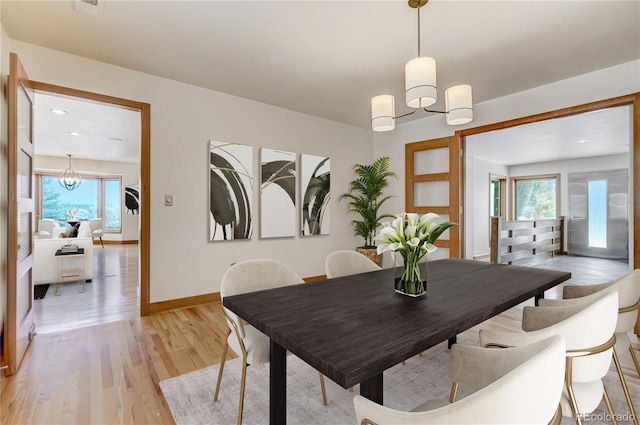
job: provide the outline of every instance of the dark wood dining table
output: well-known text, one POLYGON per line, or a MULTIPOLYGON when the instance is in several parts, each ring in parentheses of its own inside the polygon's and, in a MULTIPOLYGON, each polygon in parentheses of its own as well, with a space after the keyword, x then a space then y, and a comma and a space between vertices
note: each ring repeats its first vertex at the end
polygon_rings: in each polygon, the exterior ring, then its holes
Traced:
POLYGON ((378 403, 383 404, 383 371, 476 325, 547 290, 569 279, 572 275, 567 272, 449 258, 426 262, 427 294, 419 298, 412 298, 394 292, 394 268, 228 297, 223 298, 223 305, 268 336, 270 341, 270 424, 286 424, 286 355, 288 350, 346 389, 360 383, 360 394, 378 403))

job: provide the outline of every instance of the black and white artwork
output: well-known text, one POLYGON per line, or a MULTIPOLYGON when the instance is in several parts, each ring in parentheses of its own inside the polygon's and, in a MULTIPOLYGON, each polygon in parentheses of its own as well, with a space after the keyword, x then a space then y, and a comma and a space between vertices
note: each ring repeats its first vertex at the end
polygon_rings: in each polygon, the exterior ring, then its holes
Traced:
POLYGON ((290 237, 295 236, 296 214, 296 201, 295 197, 296 187, 296 154, 291 152, 261 148, 261 164, 260 229, 261 238, 290 237))
POLYGON ((210 140, 209 145, 210 169, 209 192, 209 241, 250 239, 252 235, 253 157, 253 146, 210 140))
POLYGON ((139 205, 140 201, 139 190, 139 185, 126 185, 125 188, 125 203, 126 213, 139 214, 139 205))
POLYGON ((301 234, 304 236, 315 235, 325 235, 330 233, 330 158, 326 157, 305 154, 301 154, 300 165, 301 191, 302 202, 301 217, 301 234))

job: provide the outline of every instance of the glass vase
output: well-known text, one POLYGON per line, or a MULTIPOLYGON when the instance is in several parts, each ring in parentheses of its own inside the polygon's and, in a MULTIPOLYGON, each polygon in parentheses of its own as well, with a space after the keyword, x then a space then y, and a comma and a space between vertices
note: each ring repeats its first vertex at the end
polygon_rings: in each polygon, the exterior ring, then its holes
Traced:
POLYGON ((426 276, 421 276, 421 271, 419 263, 419 259, 417 255, 414 256, 410 255, 403 256, 397 253, 396 254, 394 259, 395 273, 395 291, 403 295, 414 297, 419 297, 426 294, 427 285, 426 276))

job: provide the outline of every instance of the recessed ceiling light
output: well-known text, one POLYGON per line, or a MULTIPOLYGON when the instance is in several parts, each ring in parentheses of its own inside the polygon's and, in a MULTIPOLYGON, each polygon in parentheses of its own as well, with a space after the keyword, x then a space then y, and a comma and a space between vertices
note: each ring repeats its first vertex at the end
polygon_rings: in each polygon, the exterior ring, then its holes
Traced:
POLYGON ((74 136, 79 136, 80 134, 80 133, 73 131, 74 132, 70 132, 67 134, 74 136))
POLYGON ((49 110, 51 113, 59 115, 63 115, 68 114, 68 112, 64 110, 60 109, 53 108, 49 110))
POLYGON ((123 139, 116 137, 111 137, 109 140, 118 142, 123 141, 123 139))
POLYGON ((581 139, 583 140, 579 140, 575 143, 581 144, 579 143, 584 143, 588 142, 588 139, 581 139))

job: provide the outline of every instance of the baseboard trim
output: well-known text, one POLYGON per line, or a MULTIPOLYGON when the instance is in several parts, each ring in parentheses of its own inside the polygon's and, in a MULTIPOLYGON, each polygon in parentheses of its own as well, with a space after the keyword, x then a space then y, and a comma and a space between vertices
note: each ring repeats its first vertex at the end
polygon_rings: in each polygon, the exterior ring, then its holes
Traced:
POLYGON ((201 295, 171 300, 152 303, 149 304, 150 312, 151 314, 177 309, 191 307, 198 305, 216 302, 221 302, 220 292, 205 294, 201 295))
MULTIPOLYGON (((149 304, 150 312, 152 314, 176 309, 192 307, 198 305, 216 302, 221 302, 220 292, 206 294, 183 298, 152 303, 149 304)), ((302 279, 306 282, 311 282, 323 280, 327 280, 325 275, 320 275, 318 276, 313 276, 302 279)))
POLYGON ((318 276, 314 276, 303 278, 303 280, 307 283, 316 281, 325 280, 327 279, 326 275, 320 275, 318 276))
MULTIPOLYGON (((139 243, 138 240, 104 240, 103 239, 102 244, 107 245, 127 245, 132 244, 136 245, 139 243)), ((93 241, 93 245, 101 245, 101 243, 99 239, 94 239, 93 241)))

